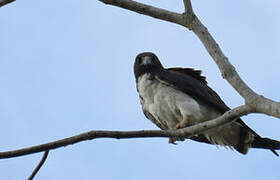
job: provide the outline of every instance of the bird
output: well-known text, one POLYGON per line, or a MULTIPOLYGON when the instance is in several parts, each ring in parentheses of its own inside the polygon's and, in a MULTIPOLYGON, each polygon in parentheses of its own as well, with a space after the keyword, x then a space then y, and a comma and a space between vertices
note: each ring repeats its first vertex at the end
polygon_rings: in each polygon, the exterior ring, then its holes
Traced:
MULTIPOLYGON (((140 101, 144 115, 153 123, 162 130, 174 130, 184 128, 210 120, 217 118, 226 112, 230 110, 217 93, 207 85, 206 77, 202 76, 202 71, 191 68, 173 67, 175 68, 164 68, 159 59, 153 52, 142 52, 136 56, 134 64, 134 73, 136 81, 136 88, 139 95, 140 101)), ((237 151, 242 154, 247 154, 250 148, 258 148, 271 150, 277 156, 279 156, 275 150, 280 150, 280 141, 262 137, 248 126, 239 118, 230 123, 210 129, 194 136, 190 137, 191 140, 214 145, 228 147, 237 151)), ((167 142, 174 144, 178 141, 183 141, 185 138, 173 137, 167 142)))

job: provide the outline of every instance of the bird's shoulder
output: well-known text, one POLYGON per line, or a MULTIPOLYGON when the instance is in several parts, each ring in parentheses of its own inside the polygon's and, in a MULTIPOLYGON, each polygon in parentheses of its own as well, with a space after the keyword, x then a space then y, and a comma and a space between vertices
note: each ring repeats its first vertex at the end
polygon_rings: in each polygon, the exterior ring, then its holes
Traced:
POLYGON ((189 95, 195 99, 206 104, 211 106, 215 108, 222 113, 226 112, 230 109, 223 101, 217 93, 211 88, 207 85, 206 77, 201 75, 202 71, 193 69, 194 68, 182 68, 174 67, 176 68, 171 68, 163 69, 160 71, 156 73, 156 75, 159 79, 173 87, 189 95))
POLYGON ((193 68, 187 68, 175 67, 173 68, 167 68, 166 70, 170 72, 178 73, 182 75, 185 75, 190 76, 199 81, 202 83, 207 84, 206 77, 204 76, 202 76, 202 71, 200 70, 196 70, 193 68))

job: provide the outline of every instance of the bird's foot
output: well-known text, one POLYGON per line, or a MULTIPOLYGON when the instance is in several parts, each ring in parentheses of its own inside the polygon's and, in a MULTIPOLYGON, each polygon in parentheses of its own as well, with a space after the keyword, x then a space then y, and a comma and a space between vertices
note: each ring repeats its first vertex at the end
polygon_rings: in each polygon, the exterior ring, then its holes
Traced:
POLYGON ((168 143, 175 145, 177 145, 176 140, 176 138, 172 137, 171 136, 168 140, 168 143))
POLYGON ((177 124, 176 123, 175 129, 179 129, 187 127, 191 125, 190 122, 191 117, 189 116, 185 116, 182 121, 177 124))
MULTIPOLYGON (((177 124, 176 125, 174 129, 175 130, 183 128, 190 126, 190 118, 192 117, 188 116, 185 116, 182 121, 177 124)), ((174 137, 170 137, 168 141, 168 143, 170 143, 176 145, 178 144, 174 142, 179 141, 184 141, 185 139, 186 138, 174 137)))

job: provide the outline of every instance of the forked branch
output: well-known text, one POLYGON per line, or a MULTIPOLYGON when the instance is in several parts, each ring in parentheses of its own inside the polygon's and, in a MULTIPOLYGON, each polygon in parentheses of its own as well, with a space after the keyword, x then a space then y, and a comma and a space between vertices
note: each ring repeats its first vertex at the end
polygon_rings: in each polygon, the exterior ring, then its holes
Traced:
POLYGON ((187 28, 195 33, 201 41, 219 68, 222 75, 231 85, 244 99, 246 103, 253 108, 257 112, 269 115, 280 118, 280 103, 264 97, 259 95, 252 90, 240 77, 236 71, 233 65, 229 62, 228 58, 224 55, 221 49, 207 29, 200 21, 194 13, 192 7, 190 0, 184 0, 185 12, 186 13, 180 14, 151 6, 140 3, 130 0, 98 0, 104 3, 116 6, 149 16, 181 25, 187 28))

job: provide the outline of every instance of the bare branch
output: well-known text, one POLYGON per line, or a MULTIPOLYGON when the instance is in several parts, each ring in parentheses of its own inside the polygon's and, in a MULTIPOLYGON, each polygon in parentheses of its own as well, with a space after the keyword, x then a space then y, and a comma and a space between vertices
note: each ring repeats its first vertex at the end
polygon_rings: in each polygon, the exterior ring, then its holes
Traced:
POLYGON ((184 21, 183 16, 180 14, 163 9, 148 5, 140 3, 130 0, 98 0, 100 1, 106 4, 107 4, 120 7, 125 9, 149 16, 166 21, 171 22, 182 25, 185 24, 184 21))
POLYGON ((0 0, 0 7, 4 6, 5 5, 15 1, 16 0, 0 0))
POLYGON ((192 22, 191 30, 197 35, 219 68, 222 74, 223 78, 225 78, 240 95, 245 99, 246 103, 256 110, 256 112, 262 113, 280 118, 280 103, 274 101, 261 96, 256 93, 244 82, 236 71, 234 67, 225 56, 219 46, 203 24, 199 20, 196 16, 192 22))
POLYGON ((192 126, 185 128, 177 130, 168 130, 164 131, 160 130, 152 130, 130 131, 91 131, 83 133, 78 135, 55 141, 39 145, 11 151, 4 152, 0 152, 0 159, 9 158, 26 155, 54 149, 73 144, 87 140, 90 140, 98 138, 110 138, 121 139, 134 138, 157 137, 180 137, 189 138, 194 135, 198 134, 210 129, 233 121, 237 118, 244 115, 254 112, 249 106, 245 105, 233 109, 227 112, 221 116, 215 119, 192 126))
POLYGON ((39 163, 36 167, 32 173, 29 177, 28 180, 32 180, 38 172, 46 160, 48 156, 49 150, 48 150, 46 151, 45 151, 42 158, 39 163))
POLYGON ((184 0, 185 10, 186 8, 187 13, 179 14, 174 12, 172 12, 154 7, 129 0, 98 0, 104 3, 116 6, 136 12, 142 14, 154 17, 163 20, 175 23, 186 27, 194 32, 199 38, 208 52, 211 56, 219 68, 223 76, 240 95, 244 98, 246 103, 253 108, 257 112, 262 113, 280 118, 280 103, 264 97, 257 94, 242 80, 232 64, 230 63, 228 59, 223 53, 219 46, 214 39, 207 29, 200 21, 195 14, 188 13, 189 12, 193 12, 191 2, 190 0, 184 0))
POLYGON ((192 0, 183 0, 185 9, 185 13, 191 14, 195 14, 193 12, 191 1, 192 0))

